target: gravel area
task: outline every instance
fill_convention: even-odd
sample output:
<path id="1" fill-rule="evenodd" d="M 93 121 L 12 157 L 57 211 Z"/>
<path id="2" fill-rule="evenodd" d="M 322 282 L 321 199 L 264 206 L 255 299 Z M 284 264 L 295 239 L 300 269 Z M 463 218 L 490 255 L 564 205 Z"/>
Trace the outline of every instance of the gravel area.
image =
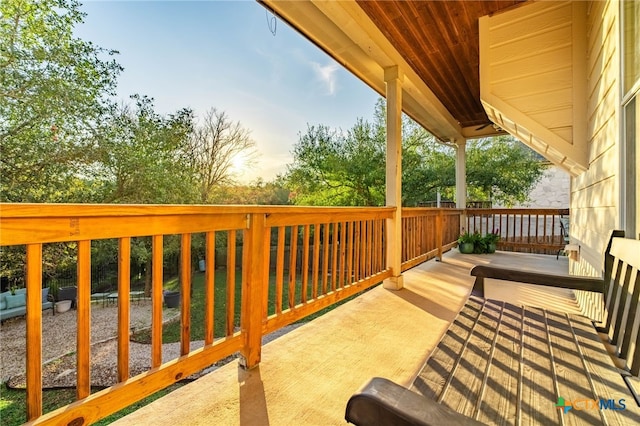
<path id="1" fill-rule="evenodd" d="M 53 316 L 50 310 L 43 312 L 43 388 L 66 387 L 75 387 L 76 383 L 76 330 L 77 312 L 73 310 Z M 113 305 L 105 306 L 94 304 L 91 310 L 91 381 L 93 386 L 107 387 L 117 383 L 117 307 Z M 6 382 L 10 387 L 25 387 L 26 352 L 25 347 L 26 338 L 25 317 L 6 320 L 0 327 L 0 382 Z M 151 355 L 150 345 L 130 342 L 130 377 L 150 369 Z M 149 327 L 151 323 L 151 301 L 142 301 L 138 304 L 133 303 L 131 307 L 131 330 L 135 331 Z M 163 344 L 163 363 L 180 356 L 180 343 Z M 284 328 L 263 338 L 263 345 L 300 325 L 296 324 Z M 190 377 L 194 379 L 236 358 L 231 356 Z M 177 309 L 164 309 L 162 320 L 166 321 L 180 315 Z M 203 347 L 204 341 L 195 341 L 191 343 L 191 350 Z"/>

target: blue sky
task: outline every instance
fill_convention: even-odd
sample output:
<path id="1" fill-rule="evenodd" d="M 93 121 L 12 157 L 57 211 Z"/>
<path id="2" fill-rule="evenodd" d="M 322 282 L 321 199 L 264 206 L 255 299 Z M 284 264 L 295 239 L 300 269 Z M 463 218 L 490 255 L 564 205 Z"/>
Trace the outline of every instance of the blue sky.
<path id="1" fill-rule="evenodd" d="M 165 114 L 187 107 L 192 108 L 198 116 L 213 107 L 226 112 L 230 118 L 251 130 L 259 155 L 253 168 L 243 173 L 242 180 L 246 182 L 260 176 L 268 180 L 285 171 L 286 164 L 290 163 L 292 147 L 309 124 L 324 124 L 334 128 L 349 129 L 359 117 L 371 120 L 378 95 L 282 21 L 277 19 L 275 37 L 270 31 L 268 22 L 273 17 L 254 1 L 210 1 L 188 2 L 150 1 L 88 1 L 80 9 L 87 13 L 84 24 L 76 28 L 77 36 L 104 48 L 118 50 L 117 61 L 125 68 L 118 80 L 118 96 L 125 101 L 134 92 L 155 98 L 156 111 Z"/>

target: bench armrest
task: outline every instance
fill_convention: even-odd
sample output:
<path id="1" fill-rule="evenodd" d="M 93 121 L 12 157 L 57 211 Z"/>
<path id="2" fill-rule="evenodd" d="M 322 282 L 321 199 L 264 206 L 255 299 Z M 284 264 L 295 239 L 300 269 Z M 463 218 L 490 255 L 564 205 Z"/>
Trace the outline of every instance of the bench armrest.
<path id="1" fill-rule="evenodd" d="M 349 422 L 359 426 L 373 425 L 377 426 L 432 425 L 445 425 L 452 424 L 466 426 L 476 426 L 482 424 L 426 397 L 411 391 L 389 380 L 377 377 L 372 379 L 359 391 L 352 396 L 347 403 L 345 419 Z"/>
<path id="2" fill-rule="evenodd" d="M 525 283 L 579 290 L 594 292 L 603 293 L 604 289 L 604 280 L 600 278 L 576 276 L 556 275 L 539 273 L 528 271 L 510 269 L 492 266 L 478 265 L 471 270 L 471 275 L 476 277 L 476 282 L 474 286 L 474 290 L 483 292 L 483 278 L 490 278 Z"/>

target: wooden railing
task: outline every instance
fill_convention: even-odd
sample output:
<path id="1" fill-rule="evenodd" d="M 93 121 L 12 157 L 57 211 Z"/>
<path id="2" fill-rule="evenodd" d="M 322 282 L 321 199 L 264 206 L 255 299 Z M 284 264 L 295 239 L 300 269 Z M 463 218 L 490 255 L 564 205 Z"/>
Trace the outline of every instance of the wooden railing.
<path id="1" fill-rule="evenodd" d="M 241 353 L 241 363 L 249 369 L 260 361 L 262 336 L 381 282 L 393 274 L 387 262 L 386 226 L 394 214 L 394 208 L 318 208 L 259 206 L 158 206 L 1 204 L 0 209 L 0 247 L 15 246 L 23 249 L 27 292 L 27 420 L 35 424 L 87 424 L 96 421 L 168 386 L 236 352 Z M 502 248 L 519 248 L 525 245 L 556 247 L 556 240 L 560 237 L 557 217 L 567 211 L 529 210 L 466 210 L 468 220 L 461 222 L 462 209 L 403 208 L 402 213 L 402 271 L 437 256 L 454 246 L 462 226 L 483 232 L 500 227 L 503 238 Z M 61 244 L 74 251 L 77 267 L 77 402 L 44 414 L 42 407 L 42 313 L 40 301 L 44 265 L 48 246 Z M 90 349 L 91 335 L 91 309 L 101 309 L 91 304 L 91 263 L 99 242 L 112 240 L 119 267 L 117 282 L 118 305 L 117 314 L 117 381 L 109 388 L 91 393 Z M 129 370 L 130 302 L 132 253 L 142 240 L 151 252 L 151 340 L 151 370 L 132 377 Z M 172 360 L 162 359 L 163 329 L 163 286 L 167 277 L 162 274 L 169 245 L 179 246 L 180 326 L 180 357 Z M 200 256 L 204 256 L 204 348 L 191 350 L 191 321 L 193 272 Z M 224 282 L 217 282 L 215 269 L 223 264 L 226 271 Z M 216 245 L 226 247 L 224 261 L 216 260 Z M 538 223 L 537 235 L 527 223 Z M 223 304 L 213 302 L 222 298 Z"/>
<path id="2" fill-rule="evenodd" d="M 237 352 L 241 353 L 241 363 L 249 368 L 259 363 L 262 336 L 381 282 L 393 273 L 386 263 L 385 230 L 395 208 L 311 208 L 260 206 L 159 206 L 2 204 L 0 208 L 0 247 L 15 246 L 24 254 L 25 283 L 27 290 L 27 421 L 36 424 L 90 424 Z M 75 256 L 77 267 L 77 338 L 75 350 L 77 358 L 77 402 L 44 414 L 42 406 L 42 315 L 40 297 L 43 280 L 43 258 L 54 245 L 64 245 Z M 91 393 L 91 310 L 101 308 L 91 302 L 91 261 L 100 244 L 110 240 L 118 262 L 117 299 L 117 382 L 107 389 Z M 144 242 L 151 253 L 151 339 L 150 371 L 131 377 L 129 369 L 130 308 L 132 252 Z M 403 221 L 407 240 L 402 246 L 405 269 L 447 250 L 459 232 L 459 211 L 431 209 L 405 209 Z M 163 294 L 165 253 L 171 245 L 179 247 L 180 327 L 180 357 L 172 360 L 162 359 L 163 329 Z M 193 272 L 200 256 L 204 256 L 204 348 L 191 350 L 191 321 Z M 216 282 L 216 244 L 220 252 L 221 240 L 226 247 L 226 279 Z M 213 303 L 220 296 L 225 304 Z M 222 313 L 214 306 L 224 306 Z"/>
<path id="3" fill-rule="evenodd" d="M 460 217 L 463 211 L 452 209 L 414 208 L 402 208 L 402 270 L 406 270 L 435 257 L 441 257 L 443 252 L 455 246 L 460 232 Z"/>
<path id="4" fill-rule="evenodd" d="M 530 253 L 555 254 L 567 244 L 561 228 L 560 217 L 569 217 L 569 209 L 503 209 L 466 209 L 466 223 L 465 230 L 472 232 L 477 231 L 483 235 L 489 232 L 498 232 L 501 237 L 498 243 L 498 250 L 526 252 Z"/>

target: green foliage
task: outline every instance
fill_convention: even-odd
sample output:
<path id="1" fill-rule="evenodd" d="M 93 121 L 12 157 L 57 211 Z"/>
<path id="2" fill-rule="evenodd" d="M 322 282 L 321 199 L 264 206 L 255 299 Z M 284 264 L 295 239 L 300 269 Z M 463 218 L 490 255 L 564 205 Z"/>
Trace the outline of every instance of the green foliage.
<path id="1" fill-rule="evenodd" d="M 300 136 L 299 142 L 294 146 L 294 161 L 288 168 L 285 180 L 292 192 L 294 203 L 304 205 L 379 206 L 385 204 L 386 151 L 384 102 L 379 101 L 376 106 L 375 122 L 372 124 L 360 118 L 348 132 L 340 132 L 325 126 L 309 126 L 306 133 Z M 455 184 L 453 157 L 450 148 L 437 144 L 434 138 L 408 118 L 403 117 L 403 205 L 416 205 L 427 197 L 435 198 L 437 188 Z"/>
<path id="2" fill-rule="evenodd" d="M 377 166 L 384 163 L 385 154 L 384 147 L 384 140 L 376 136 L 375 129 L 368 123 L 359 119 L 355 126 L 346 133 L 334 131 L 323 125 L 308 127 L 306 134 L 300 136 L 299 142 L 294 146 L 294 163 L 290 165 L 285 178 L 290 189 L 295 203 L 306 205 L 339 205 L 354 206 L 361 205 L 374 206 L 384 204 L 384 168 Z"/>
<path id="3" fill-rule="evenodd" d="M 500 234 L 495 232 L 491 232 L 493 233 L 487 233 L 483 238 L 483 240 L 487 245 L 492 244 L 497 244 L 500 239 Z"/>
<path id="4" fill-rule="evenodd" d="M 385 119 L 385 105 L 381 99 L 376 105 L 373 125 L 361 119 L 347 132 L 340 132 L 323 125 L 308 126 L 306 134 L 301 134 L 293 152 L 294 160 L 284 178 L 292 192 L 292 198 L 296 204 L 309 205 L 379 206 L 385 203 L 385 168 L 386 160 Z M 542 175 L 543 169 L 538 156 L 519 142 L 509 137 L 501 137 L 494 140 L 486 139 L 469 143 L 467 149 L 467 180 L 470 199 L 491 200 L 507 204 L 525 201 L 530 190 Z M 422 128 L 407 117 L 403 115 L 402 128 L 402 202 L 404 206 L 417 206 L 422 202 L 435 200 L 438 190 L 446 197 L 452 198 L 455 193 L 455 153 L 453 148 L 437 141 Z"/>
<path id="5" fill-rule="evenodd" d="M 100 202 L 113 203 L 158 203 L 165 204 L 194 202 L 197 198 L 194 173 L 188 165 L 188 139 L 192 129 L 193 114 L 188 108 L 166 117 L 155 112 L 152 98 L 134 95 L 135 107 L 124 106 L 113 108 L 105 121 L 101 126 L 97 144 L 93 175 L 101 187 Z"/>
<path id="6" fill-rule="evenodd" d="M 459 236 L 458 240 L 457 240 L 459 244 L 470 243 L 474 244 L 478 241 L 479 241 L 481 237 L 479 233 L 475 232 L 476 233 L 471 233 L 467 231 L 465 232 Z"/>
<path id="7" fill-rule="evenodd" d="M 78 169 L 85 161 L 87 149 L 90 145 L 95 126 L 106 109 L 108 96 L 113 94 L 121 67 L 112 59 L 102 60 L 102 56 L 110 57 L 118 52 L 106 50 L 73 37 L 73 27 L 84 20 L 77 1 L 55 0 L 26 1 L 22 0 L 3 0 L 0 5 L 0 146 L 2 153 L 0 160 L 0 200 L 12 202 L 60 202 L 82 200 L 84 182 L 79 178 Z"/>
<path id="8" fill-rule="evenodd" d="M 475 193 L 475 199 L 491 200 L 508 206 L 526 201 L 529 193 L 542 176 L 544 171 L 540 157 L 520 142 L 509 136 L 501 136 L 490 139 L 482 139 L 470 142 L 467 147 L 467 183 L 471 193 Z"/>
<path id="9" fill-rule="evenodd" d="M 477 231 L 473 233 L 466 231 L 459 236 L 458 241 L 457 239 L 458 244 L 473 244 L 473 253 L 477 254 L 490 253 L 489 246 L 492 244 L 496 245 L 500 238 L 500 234 L 496 232 L 488 233 L 484 236 L 483 236 Z"/>

